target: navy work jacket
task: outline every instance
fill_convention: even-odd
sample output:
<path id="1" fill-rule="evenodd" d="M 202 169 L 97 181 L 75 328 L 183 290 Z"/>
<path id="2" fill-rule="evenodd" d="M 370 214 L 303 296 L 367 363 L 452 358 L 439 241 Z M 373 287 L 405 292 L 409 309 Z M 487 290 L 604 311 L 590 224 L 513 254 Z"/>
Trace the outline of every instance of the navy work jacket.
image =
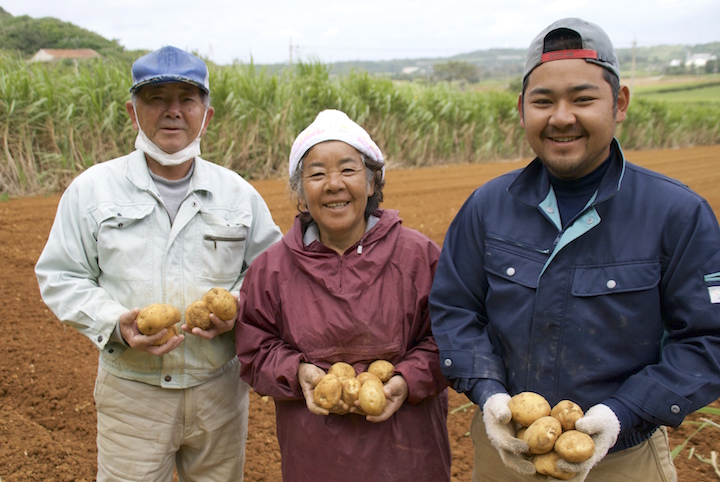
<path id="1" fill-rule="evenodd" d="M 430 296 L 432 328 L 438 345 L 443 373 L 458 391 L 469 391 L 476 380 L 495 380 L 512 395 L 522 391 L 533 391 L 544 395 L 552 405 L 563 399 L 573 400 L 585 409 L 612 398 L 620 401 L 643 419 L 643 426 L 623 431 L 615 449 L 634 445 L 658 425 L 678 426 L 686 415 L 720 397 L 720 232 L 717 219 L 706 201 L 679 182 L 626 162 L 619 145 L 614 139 L 609 167 L 588 205 L 563 230 L 557 204 L 545 167 L 538 158 L 521 170 L 509 173 L 479 187 L 465 203 L 448 230 Z"/>

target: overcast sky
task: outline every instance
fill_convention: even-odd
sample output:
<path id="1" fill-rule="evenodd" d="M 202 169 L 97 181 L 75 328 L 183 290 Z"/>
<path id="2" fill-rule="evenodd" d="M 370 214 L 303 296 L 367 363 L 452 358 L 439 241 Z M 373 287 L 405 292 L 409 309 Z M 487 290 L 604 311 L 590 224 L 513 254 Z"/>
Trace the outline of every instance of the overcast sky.
<path id="1" fill-rule="evenodd" d="M 490 48 L 526 48 L 535 35 L 554 20 L 562 17 L 577 16 L 596 23 L 606 30 L 617 48 L 630 48 L 635 40 L 640 47 L 664 44 L 696 44 L 720 41 L 720 1 L 716 0 L 447 0 L 443 1 L 345 0 L 308 0 L 302 1 L 266 0 L 0 0 L 0 6 L 14 16 L 55 17 L 117 41 L 127 49 L 155 49 L 167 44 L 190 50 L 221 64 L 227 64 L 235 60 L 246 63 L 252 58 L 256 64 L 287 62 L 292 52 L 293 59 L 317 59 L 325 63 L 347 60 L 380 60 L 431 57 L 444 57 Z"/>

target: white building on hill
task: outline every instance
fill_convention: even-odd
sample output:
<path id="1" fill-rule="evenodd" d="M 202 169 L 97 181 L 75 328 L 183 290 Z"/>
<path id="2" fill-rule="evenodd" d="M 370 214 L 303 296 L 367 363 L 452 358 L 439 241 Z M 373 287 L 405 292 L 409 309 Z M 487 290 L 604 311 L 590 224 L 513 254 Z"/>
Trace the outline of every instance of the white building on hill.
<path id="1" fill-rule="evenodd" d="M 697 54 L 693 54 L 688 56 L 685 63 L 686 67 L 694 69 L 696 68 L 700 69 L 704 69 L 709 61 L 717 60 L 716 55 L 707 53 L 699 53 Z"/>
<path id="2" fill-rule="evenodd" d="M 78 60 L 82 60 L 101 57 L 99 53 L 92 49 L 39 49 L 30 60 L 30 62 L 50 62 L 65 59 Z"/>

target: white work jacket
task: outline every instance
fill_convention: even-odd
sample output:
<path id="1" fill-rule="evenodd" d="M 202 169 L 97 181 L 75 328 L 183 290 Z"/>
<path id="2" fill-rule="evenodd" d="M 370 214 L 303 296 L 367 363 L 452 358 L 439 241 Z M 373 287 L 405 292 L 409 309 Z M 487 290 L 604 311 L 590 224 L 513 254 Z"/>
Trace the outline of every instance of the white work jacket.
<path id="1" fill-rule="evenodd" d="M 135 307 L 143 307 L 152 303 L 166 303 L 175 306 L 184 315 L 185 308 L 213 287 L 222 287 L 235 293 L 239 291 L 247 268 L 255 257 L 282 236 L 260 194 L 238 174 L 197 157 L 187 193 L 173 224 L 149 172 L 144 155 L 140 150 L 128 155 L 93 166 L 78 176 L 63 194 L 49 238 L 35 268 L 43 300 L 61 321 L 74 327 L 91 340 L 100 351 L 100 365 L 116 376 L 167 388 L 185 388 L 197 385 L 215 376 L 236 357 L 233 331 L 221 335 L 210 341 L 188 334 L 178 348 L 163 356 L 150 355 L 110 339 L 121 315 Z"/>

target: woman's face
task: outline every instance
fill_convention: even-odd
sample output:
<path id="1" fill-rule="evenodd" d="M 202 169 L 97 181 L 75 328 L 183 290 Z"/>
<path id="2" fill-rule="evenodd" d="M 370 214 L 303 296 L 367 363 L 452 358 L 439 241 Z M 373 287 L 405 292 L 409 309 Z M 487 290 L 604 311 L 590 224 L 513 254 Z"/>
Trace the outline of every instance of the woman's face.
<path id="1" fill-rule="evenodd" d="M 361 239 L 366 229 L 365 211 L 369 197 L 374 193 L 374 188 L 367 183 L 366 170 L 360 154 L 355 148 L 341 141 L 326 141 L 313 146 L 304 157 L 302 165 L 302 183 L 304 195 L 300 200 L 319 227 L 321 242 L 332 249 L 342 253 Z"/>

